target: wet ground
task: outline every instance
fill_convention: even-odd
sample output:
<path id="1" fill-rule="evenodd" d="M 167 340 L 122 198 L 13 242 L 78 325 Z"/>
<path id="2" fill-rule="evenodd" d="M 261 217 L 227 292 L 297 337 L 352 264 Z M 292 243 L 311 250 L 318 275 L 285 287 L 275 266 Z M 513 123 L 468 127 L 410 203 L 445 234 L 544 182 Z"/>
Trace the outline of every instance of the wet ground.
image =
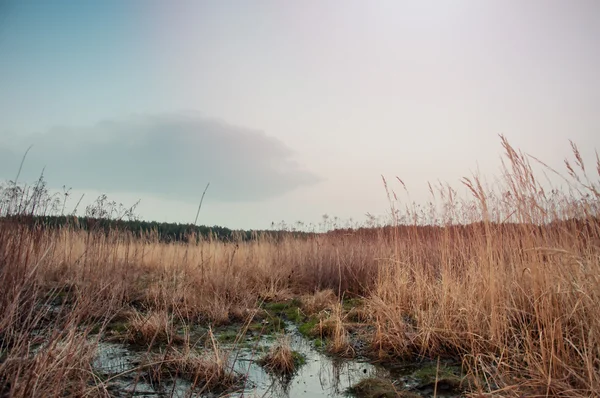
<path id="1" fill-rule="evenodd" d="M 284 378 L 270 374 L 258 364 L 258 360 L 274 342 L 273 336 L 266 336 L 257 341 L 250 340 L 235 347 L 221 346 L 225 348 L 233 348 L 238 355 L 230 355 L 230 364 L 236 372 L 245 377 L 245 386 L 237 390 L 223 395 L 233 397 L 347 397 L 349 388 L 364 379 L 375 377 L 391 380 L 399 390 L 410 390 L 414 393 L 424 397 L 433 396 L 435 382 L 431 382 L 429 373 L 422 371 L 427 367 L 436 367 L 435 363 L 396 363 L 383 366 L 371 363 L 366 359 L 345 359 L 331 356 L 316 348 L 314 342 L 307 339 L 297 331 L 296 326 L 292 324 L 286 324 L 285 330 L 290 339 L 291 348 L 305 357 L 305 362 L 293 376 Z M 191 383 L 178 378 L 163 382 L 159 386 L 153 385 L 138 367 L 145 353 L 124 345 L 115 343 L 100 343 L 94 365 L 95 371 L 100 375 L 110 395 L 120 397 L 213 397 L 218 395 L 212 394 L 196 394 L 190 391 Z M 461 395 L 439 382 L 436 393 L 438 397 L 457 397 Z M 446 367 L 451 370 L 456 374 L 460 369 Z"/>

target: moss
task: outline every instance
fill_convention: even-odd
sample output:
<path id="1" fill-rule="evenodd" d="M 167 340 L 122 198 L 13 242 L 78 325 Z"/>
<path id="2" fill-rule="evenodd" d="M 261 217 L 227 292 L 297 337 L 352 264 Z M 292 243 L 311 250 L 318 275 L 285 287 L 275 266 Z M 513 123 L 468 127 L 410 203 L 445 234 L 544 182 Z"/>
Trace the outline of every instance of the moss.
<path id="1" fill-rule="evenodd" d="M 232 343 L 236 340 L 238 336 L 238 332 L 235 330 L 228 329 L 230 330 L 225 330 L 216 334 L 216 337 L 219 342 L 226 343 Z"/>
<path id="2" fill-rule="evenodd" d="M 425 383 L 435 382 L 437 376 L 438 379 L 443 378 L 459 378 L 455 374 L 452 369 L 446 366 L 440 366 L 438 371 L 437 364 L 429 364 L 421 367 L 413 373 L 413 377 L 420 380 Z"/>
<path id="3" fill-rule="evenodd" d="M 292 351 L 292 355 L 295 367 L 297 369 L 306 364 L 306 357 L 302 354 L 296 351 Z"/>
<path id="4" fill-rule="evenodd" d="M 315 339 L 314 343 L 316 348 L 323 348 L 327 346 L 327 341 L 323 339 Z"/>
<path id="5" fill-rule="evenodd" d="M 387 379 L 373 377 L 364 379 L 348 389 L 349 393 L 359 398 L 395 398 L 400 396 L 392 382 Z"/>
<path id="6" fill-rule="evenodd" d="M 116 334 L 123 334 L 127 332 L 128 328 L 127 322 L 125 321 L 116 321 L 108 324 L 107 328 L 111 333 Z"/>
<path id="7" fill-rule="evenodd" d="M 276 317 L 269 317 L 261 322 L 255 322 L 249 325 L 249 330 L 256 333 L 260 333 L 263 335 L 269 335 L 274 334 L 280 332 L 284 329 L 284 325 L 280 318 Z"/>
<path id="8" fill-rule="evenodd" d="M 343 300 L 342 305 L 344 310 L 347 311 L 351 310 L 351 309 L 359 307 L 363 305 L 363 299 L 361 298 L 356 297 L 352 298 L 348 298 Z"/>
<path id="9" fill-rule="evenodd" d="M 287 302 L 273 302 L 265 304 L 264 308 L 268 311 L 274 313 L 276 313 L 284 311 L 289 308 L 289 303 Z"/>
<path id="10" fill-rule="evenodd" d="M 303 335 L 307 337 L 311 337 L 314 338 L 316 334 L 315 330 L 318 323 L 319 323 L 319 319 L 315 317 L 312 317 L 298 327 L 298 331 Z"/>
<path id="11" fill-rule="evenodd" d="M 303 321 L 304 320 L 304 316 L 301 311 L 299 307 L 290 307 L 292 308 L 288 308 L 285 312 L 285 317 L 290 321 L 297 324 Z"/>
<path id="12" fill-rule="evenodd" d="M 262 318 L 264 323 L 268 322 L 270 326 L 263 332 L 266 334 L 274 333 L 283 329 L 283 324 L 282 320 L 286 320 L 293 323 L 298 324 L 302 323 L 307 318 L 301 309 L 301 302 L 297 299 L 293 299 L 291 300 L 266 303 L 264 306 L 264 314 Z"/>
<path id="13" fill-rule="evenodd" d="M 283 317 L 288 320 L 295 323 L 299 322 L 304 318 L 300 309 L 301 302 L 297 298 L 292 300 L 282 302 L 274 302 L 265 304 L 264 309 L 266 310 L 270 317 Z"/>
<path id="14" fill-rule="evenodd" d="M 300 307 L 301 303 L 298 299 L 289 300 L 278 302 L 274 302 L 266 303 L 264 307 L 267 311 L 277 313 L 281 313 L 291 308 L 296 308 Z"/>
<path id="15" fill-rule="evenodd" d="M 439 389 L 448 390 L 460 390 L 461 386 L 461 377 L 455 374 L 454 370 L 452 368 L 445 366 L 440 366 L 439 371 L 436 365 L 432 364 L 421 367 L 413 373 L 413 377 L 418 380 L 419 384 L 416 388 L 421 390 L 424 389 L 431 388 L 437 384 Z"/>
<path id="16" fill-rule="evenodd" d="M 94 323 L 96 324 L 93 324 L 91 329 L 89 330 L 89 334 L 91 335 L 95 335 L 101 332 L 102 328 L 102 324 L 98 323 Z"/>
<path id="17" fill-rule="evenodd" d="M 417 398 L 422 396 L 418 394 L 408 391 L 396 389 L 391 380 L 378 377 L 370 377 L 362 380 L 358 383 L 348 389 L 347 392 L 352 395 L 359 398 Z"/>

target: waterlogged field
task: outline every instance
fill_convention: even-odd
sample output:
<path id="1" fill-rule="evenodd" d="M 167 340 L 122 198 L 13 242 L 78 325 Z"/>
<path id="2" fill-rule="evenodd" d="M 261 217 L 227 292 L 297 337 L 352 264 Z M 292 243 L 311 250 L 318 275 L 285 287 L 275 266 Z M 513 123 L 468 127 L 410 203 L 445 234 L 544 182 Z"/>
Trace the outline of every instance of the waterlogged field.
<path id="1" fill-rule="evenodd" d="M 136 396 L 356 396 L 360 397 L 473 396 L 595 396 L 600 389 L 600 238 L 598 185 L 569 169 L 573 181 L 570 190 L 545 192 L 535 179 L 525 158 L 506 145 L 508 160 L 501 190 L 485 189 L 478 179 L 465 180 L 475 199 L 459 201 L 450 187 L 431 191 L 437 204 L 431 211 L 401 210 L 393 199 L 391 227 L 331 232 L 298 238 L 265 236 L 240 243 L 191 238 L 188 243 L 163 243 L 154 236 L 136 237 L 127 232 L 32 227 L 12 218 L 0 221 L 0 393 L 12 397 L 65 396 L 81 397 Z"/>

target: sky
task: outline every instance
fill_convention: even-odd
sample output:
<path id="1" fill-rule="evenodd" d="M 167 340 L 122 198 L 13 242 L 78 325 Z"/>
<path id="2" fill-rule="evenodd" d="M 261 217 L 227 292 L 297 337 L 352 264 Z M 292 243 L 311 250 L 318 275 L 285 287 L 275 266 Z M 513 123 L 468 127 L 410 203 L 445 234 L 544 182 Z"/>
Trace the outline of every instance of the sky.
<path id="1" fill-rule="evenodd" d="M 72 207 L 83 193 L 86 203 L 102 193 L 127 205 L 141 200 L 138 210 L 143 219 L 172 222 L 193 222 L 203 189 L 210 183 L 199 219 L 200 224 L 259 229 L 280 221 L 318 223 L 324 213 L 345 220 L 364 221 L 366 213 L 381 215 L 389 208 L 381 174 L 391 181 L 396 175 L 406 183 L 412 202 L 428 201 L 428 182 L 444 181 L 461 190 L 460 178 L 477 172 L 484 176 L 498 175 L 502 150 L 499 134 L 504 134 L 512 145 L 560 169 L 563 159 L 569 155 L 569 138 L 577 143 L 586 159 L 594 159 L 594 149 L 600 147 L 600 2 L 595 0 L 415 1 L 159 1 L 145 0 L 66 1 L 0 0 L 0 180 L 14 179 L 24 152 L 31 145 L 19 180 L 32 183 L 43 169 L 50 188 L 72 187 Z"/>

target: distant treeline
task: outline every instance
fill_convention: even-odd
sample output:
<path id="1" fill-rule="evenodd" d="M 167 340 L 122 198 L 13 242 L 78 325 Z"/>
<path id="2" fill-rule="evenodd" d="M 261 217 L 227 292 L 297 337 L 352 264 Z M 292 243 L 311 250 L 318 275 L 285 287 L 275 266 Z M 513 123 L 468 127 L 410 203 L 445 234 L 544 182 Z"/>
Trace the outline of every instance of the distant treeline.
<path id="1" fill-rule="evenodd" d="M 62 216 L 41 216 L 20 215 L 0 217 L 0 222 L 16 222 L 34 227 L 59 229 L 66 227 L 76 228 L 87 231 L 103 231 L 107 232 L 117 230 L 131 233 L 135 237 L 153 238 L 163 242 L 187 242 L 191 239 L 213 239 L 223 241 L 248 241 L 260 238 L 266 238 L 278 240 L 284 238 L 306 238 L 318 235 L 334 237 L 350 236 L 367 240 L 375 239 L 389 241 L 416 238 L 430 240 L 438 239 L 444 234 L 448 237 L 466 237 L 476 235 L 485 235 L 489 228 L 497 233 L 513 233 L 519 231 L 527 231 L 544 235 L 562 230 L 570 233 L 586 242 L 600 242 L 600 220 L 596 217 L 588 217 L 584 219 L 573 219 L 558 221 L 543 225 L 508 223 L 490 223 L 487 228 L 482 221 L 465 225 L 459 224 L 444 226 L 410 225 L 367 227 L 337 229 L 322 233 L 282 230 L 235 230 L 218 226 L 196 226 L 191 224 L 165 223 L 136 220 L 120 220 L 86 217 Z"/>
<path id="2" fill-rule="evenodd" d="M 489 230 L 495 233 L 513 233 L 526 231 L 543 235 L 559 232 L 568 233 L 584 241 L 600 243 L 600 218 L 592 216 L 584 218 L 574 218 L 563 220 L 556 220 L 548 224 L 514 223 L 509 222 L 501 223 L 490 222 L 487 226 L 484 222 L 476 222 L 469 224 L 457 224 L 442 226 L 420 225 L 405 225 L 374 227 L 364 227 L 353 229 L 338 229 L 328 232 L 329 235 L 338 236 L 351 236 L 363 238 L 367 240 L 377 239 L 381 240 L 408 239 L 415 236 L 421 239 L 433 239 L 439 237 L 443 233 L 450 237 L 468 237 L 474 234 L 484 236 Z"/>
<path id="3" fill-rule="evenodd" d="M 119 220 L 85 217 L 63 216 L 32 216 L 21 215 L 17 216 L 3 217 L 0 220 L 7 222 L 16 222 L 42 228 L 59 228 L 70 227 L 88 231 L 103 231 L 108 232 L 112 230 L 126 231 L 137 237 L 154 237 L 163 242 L 188 242 L 192 237 L 225 241 L 246 241 L 268 237 L 276 239 L 286 237 L 305 238 L 313 235 L 312 233 L 292 231 L 258 230 L 233 230 L 225 227 L 215 226 L 196 226 L 191 224 L 169 223 L 163 222 L 132 220 Z"/>

